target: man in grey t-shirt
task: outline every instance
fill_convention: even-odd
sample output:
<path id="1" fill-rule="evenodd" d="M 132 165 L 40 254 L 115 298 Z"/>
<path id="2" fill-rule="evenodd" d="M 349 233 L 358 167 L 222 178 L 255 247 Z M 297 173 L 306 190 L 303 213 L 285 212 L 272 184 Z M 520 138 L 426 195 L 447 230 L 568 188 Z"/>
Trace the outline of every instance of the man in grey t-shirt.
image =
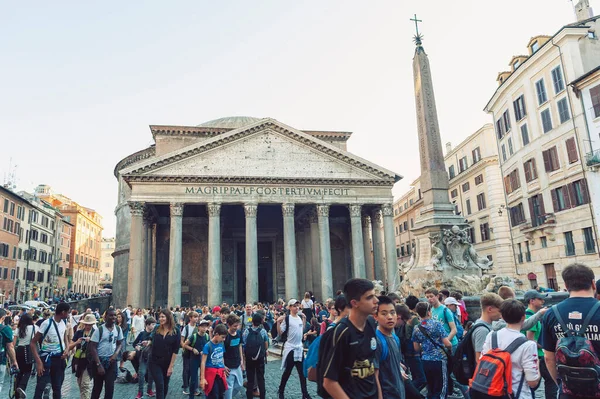
<path id="1" fill-rule="evenodd" d="M 116 379 L 118 359 L 121 349 L 124 337 L 121 328 L 115 324 L 116 318 L 116 313 L 113 308 L 106 311 L 105 320 L 105 324 L 98 327 L 94 332 L 88 345 L 93 372 L 94 385 L 91 398 L 94 399 L 99 399 L 104 385 L 105 387 L 105 399 L 113 399 L 114 385 Z"/>
<path id="2" fill-rule="evenodd" d="M 501 318 L 500 307 L 503 301 L 503 300 L 499 295 L 492 293 L 481 295 L 480 301 L 481 307 L 481 316 L 472 327 L 474 330 L 471 337 L 475 355 L 476 364 L 478 364 L 479 360 L 485 340 L 488 334 L 492 329 L 492 323 L 500 319 Z"/>

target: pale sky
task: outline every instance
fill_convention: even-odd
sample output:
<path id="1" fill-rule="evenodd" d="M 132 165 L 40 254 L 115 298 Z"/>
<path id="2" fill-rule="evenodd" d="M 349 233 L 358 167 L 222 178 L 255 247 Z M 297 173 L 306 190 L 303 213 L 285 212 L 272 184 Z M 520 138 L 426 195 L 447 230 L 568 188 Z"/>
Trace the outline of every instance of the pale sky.
<path id="1" fill-rule="evenodd" d="M 18 190 L 32 191 L 37 184 L 45 183 L 83 205 L 97 210 L 104 217 L 104 237 L 114 236 L 117 183 L 112 170 L 120 159 L 153 143 L 148 124 L 195 125 L 220 117 L 242 115 L 274 118 L 297 129 L 353 131 L 348 151 L 405 176 L 393 189 L 398 198 L 420 174 L 412 70 L 414 24 L 409 20 L 416 12 L 432 69 L 442 140 L 456 145 L 492 118 L 481 111 L 497 87 L 497 72 L 507 70 L 512 55 L 527 54 L 526 46 L 531 36 L 556 33 L 562 26 L 575 21 L 571 2 L 564 0 L 474 0 L 300 1 L 198 1 L 4 2 L 0 5 L 0 177 L 2 184 L 11 159 L 16 168 Z M 591 0 L 591 6 L 600 12 L 600 0 Z"/>

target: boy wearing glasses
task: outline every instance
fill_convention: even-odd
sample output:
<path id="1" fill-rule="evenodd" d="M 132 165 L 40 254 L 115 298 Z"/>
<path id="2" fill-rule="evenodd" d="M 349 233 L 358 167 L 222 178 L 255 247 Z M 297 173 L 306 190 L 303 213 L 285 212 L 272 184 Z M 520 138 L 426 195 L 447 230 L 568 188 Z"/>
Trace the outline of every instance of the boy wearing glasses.
<path id="1" fill-rule="evenodd" d="M 114 309 L 108 309 L 105 315 L 105 324 L 96 329 L 93 334 L 88 346 L 91 357 L 94 372 L 93 375 L 94 384 L 91 399 L 99 399 L 104 384 L 105 392 L 104 399 L 113 399 L 114 385 L 117 375 L 117 362 L 123 341 L 124 337 L 123 332 L 119 326 L 115 325 L 116 317 L 116 313 Z"/>

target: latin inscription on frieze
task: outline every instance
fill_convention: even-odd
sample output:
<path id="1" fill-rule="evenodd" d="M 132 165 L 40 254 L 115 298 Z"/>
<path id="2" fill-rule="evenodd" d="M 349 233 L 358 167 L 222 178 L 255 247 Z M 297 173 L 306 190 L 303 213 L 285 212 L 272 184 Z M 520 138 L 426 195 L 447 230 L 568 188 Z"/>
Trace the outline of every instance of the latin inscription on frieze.
<path id="1" fill-rule="evenodd" d="M 185 188 L 185 194 L 208 195 L 237 196 L 250 196 L 254 195 L 265 196 L 299 196 L 303 197 L 312 196 L 316 197 L 325 196 L 350 196 L 350 189 L 345 188 L 325 187 L 320 188 L 316 187 L 273 187 L 251 186 L 189 186 Z"/>

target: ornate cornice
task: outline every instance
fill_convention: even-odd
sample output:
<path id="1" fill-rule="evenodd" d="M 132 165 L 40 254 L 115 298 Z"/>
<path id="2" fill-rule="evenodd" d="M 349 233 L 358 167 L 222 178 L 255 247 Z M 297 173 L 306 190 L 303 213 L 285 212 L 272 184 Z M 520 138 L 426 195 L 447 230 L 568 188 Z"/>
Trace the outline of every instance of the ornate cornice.
<path id="1" fill-rule="evenodd" d="M 393 205 L 390 203 L 386 203 L 381 206 L 381 208 L 383 216 L 393 216 Z"/>
<path id="2" fill-rule="evenodd" d="M 232 128 L 209 127 L 201 126 L 182 126 L 160 125 L 151 125 L 150 128 L 154 139 L 158 136 L 177 136 L 200 137 L 214 137 L 236 129 Z M 333 141 L 346 142 L 350 137 L 352 133 L 350 132 L 332 131 L 318 131 L 302 130 L 302 132 L 324 141 Z"/>
<path id="3" fill-rule="evenodd" d="M 144 202 L 136 201 L 129 201 L 128 204 L 130 209 L 131 215 L 131 216 L 142 217 L 143 217 L 146 209 L 145 203 Z"/>
<path id="4" fill-rule="evenodd" d="M 220 216 L 221 204 L 219 203 L 208 203 L 207 206 L 207 210 L 209 217 L 218 217 Z"/>
<path id="5" fill-rule="evenodd" d="M 328 204 L 319 204 L 321 205 L 317 205 L 317 213 L 319 217 L 329 217 L 329 213 L 330 207 Z"/>
<path id="6" fill-rule="evenodd" d="M 114 172 L 114 176 L 118 179 L 118 173 L 120 170 L 125 168 L 140 161 L 147 159 L 155 155 L 156 149 L 154 145 L 150 147 L 140 151 L 134 153 L 126 157 L 119 162 L 115 167 Z"/>
<path id="7" fill-rule="evenodd" d="M 295 178 L 265 177 L 222 176 L 168 176 L 146 175 L 123 175 L 124 179 L 129 183 L 149 182 L 186 183 L 230 184 L 279 184 L 302 185 L 308 185 L 363 186 L 391 187 L 394 183 L 393 179 L 378 180 L 360 179 Z"/>
<path id="8" fill-rule="evenodd" d="M 267 129 L 271 130 L 300 142 L 318 151 L 358 168 L 366 171 L 382 179 L 390 179 L 394 182 L 401 177 L 383 171 L 361 161 L 360 159 L 349 156 L 349 154 L 330 145 L 315 140 L 309 135 L 303 134 L 299 134 L 276 123 L 269 118 L 257 123 L 257 124 L 213 138 L 208 142 L 184 151 L 178 152 L 170 156 L 161 157 L 146 165 L 133 170 L 128 175 L 140 175 L 167 165 L 213 149 L 222 145 L 236 141 L 254 133 Z"/>
<path id="9" fill-rule="evenodd" d="M 358 204 L 351 204 L 347 207 L 349 208 L 349 212 L 351 217 L 361 217 L 362 207 L 362 205 Z"/>
<path id="10" fill-rule="evenodd" d="M 295 214 L 295 205 L 292 203 L 286 203 L 282 204 L 282 213 L 283 217 L 293 217 Z"/>
<path id="11" fill-rule="evenodd" d="M 257 215 L 257 204 L 244 204 L 244 210 L 246 218 L 252 217 L 256 217 Z"/>
<path id="12" fill-rule="evenodd" d="M 171 217 L 178 217 L 183 216 L 184 208 L 184 204 L 182 203 L 170 203 L 170 213 Z"/>

